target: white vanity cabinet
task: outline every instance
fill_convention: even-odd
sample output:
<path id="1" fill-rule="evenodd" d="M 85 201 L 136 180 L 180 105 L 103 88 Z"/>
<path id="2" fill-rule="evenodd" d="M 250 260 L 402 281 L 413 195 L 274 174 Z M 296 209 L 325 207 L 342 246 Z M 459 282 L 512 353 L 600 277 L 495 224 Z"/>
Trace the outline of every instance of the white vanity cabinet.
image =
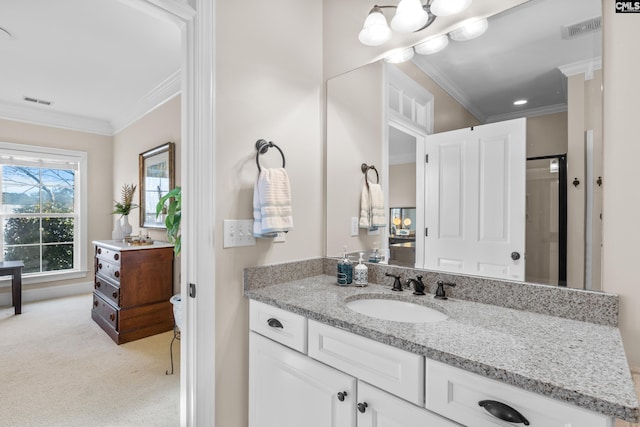
<path id="1" fill-rule="evenodd" d="M 250 336 L 249 427 L 356 427 L 356 382 L 354 378 L 251 331 Z"/>
<path id="2" fill-rule="evenodd" d="M 482 427 L 534 426 L 543 427 L 613 427 L 614 420 L 609 417 L 447 365 L 304 317 L 251 299 L 250 312 L 249 427 L 450 427 L 459 426 Z M 527 420 L 502 421 L 497 416 L 513 415 L 515 410 Z M 491 400 L 487 409 L 478 403 Z"/>

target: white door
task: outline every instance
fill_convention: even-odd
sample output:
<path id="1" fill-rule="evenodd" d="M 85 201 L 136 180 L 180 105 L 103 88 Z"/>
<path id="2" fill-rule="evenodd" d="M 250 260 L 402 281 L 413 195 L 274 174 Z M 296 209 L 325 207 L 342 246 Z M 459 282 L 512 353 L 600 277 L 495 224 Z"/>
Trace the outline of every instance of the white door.
<path id="1" fill-rule="evenodd" d="M 514 280 L 524 280 L 526 149 L 526 119 L 523 118 L 451 131 L 427 136 L 426 151 L 428 157 L 425 169 L 425 224 L 426 230 L 423 256 L 425 269 L 445 271 Z"/>
<path id="2" fill-rule="evenodd" d="M 274 342 L 252 331 L 250 335 L 249 404 L 249 427 L 356 427 L 356 379 L 307 357 L 302 354 Z"/>
<path id="3" fill-rule="evenodd" d="M 415 427 L 419 426 L 438 427 L 449 427 L 458 426 L 460 425 L 427 410 L 409 403 L 401 399 L 360 381 L 358 383 L 358 427 Z"/>

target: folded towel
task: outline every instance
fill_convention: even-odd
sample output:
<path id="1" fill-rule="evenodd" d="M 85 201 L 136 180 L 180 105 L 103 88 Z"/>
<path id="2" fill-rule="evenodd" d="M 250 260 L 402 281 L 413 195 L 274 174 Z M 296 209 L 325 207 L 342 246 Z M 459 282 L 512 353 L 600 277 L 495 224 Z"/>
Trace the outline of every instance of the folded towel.
<path id="1" fill-rule="evenodd" d="M 254 190 L 253 204 L 254 210 L 254 235 L 257 237 L 275 237 L 277 233 L 292 230 L 293 226 L 289 179 L 287 173 L 284 168 L 262 168 L 257 180 Z"/>
<path id="2" fill-rule="evenodd" d="M 380 184 L 366 183 L 366 181 L 362 188 L 361 197 L 361 203 L 359 227 L 368 229 L 386 227 L 386 221 L 384 203 L 384 196 L 382 188 Z"/>

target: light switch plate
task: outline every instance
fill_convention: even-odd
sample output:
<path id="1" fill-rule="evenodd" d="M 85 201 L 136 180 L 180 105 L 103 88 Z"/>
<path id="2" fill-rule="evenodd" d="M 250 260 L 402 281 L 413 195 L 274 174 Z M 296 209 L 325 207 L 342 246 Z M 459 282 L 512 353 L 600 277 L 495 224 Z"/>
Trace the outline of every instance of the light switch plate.
<path id="1" fill-rule="evenodd" d="M 357 236 L 359 235 L 359 231 L 358 227 L 359 225 L 358 221 L 358 217 L 351 217 L 351 236 Z"/>
<path id="2" fill-rule="evenodd" d="M 253 234 L 253 220 L 224 220 L 224 236 L 223 247 L 226 248 L 255 245 L 256 243 L 255 237 Z"/>

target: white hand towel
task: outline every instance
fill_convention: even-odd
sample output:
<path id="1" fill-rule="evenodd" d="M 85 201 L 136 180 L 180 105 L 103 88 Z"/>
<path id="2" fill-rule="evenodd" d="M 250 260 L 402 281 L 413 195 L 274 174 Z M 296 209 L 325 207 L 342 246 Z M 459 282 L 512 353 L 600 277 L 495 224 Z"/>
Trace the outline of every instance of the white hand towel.
<path id="1" fill-rule="evenodd" d="M 257 237 L 275 237 L 278 232 L 288 231 L 293 229 L 293 220 L 292 215 L 290 185 L 287 173 L 284 168 L 262 168 L 257 180 L 254 190 L 253 207 L 254 205 L 254 235 Z"/>
<path id="2" fill-rule="evenodd" d="M 369 183 L 367 187 L 366 182 L 363 186 L 361 194 L 361 205 L 359 227 L 368 229 L 373 228 L 386 227 L 386 221 L 384 205 L 384 196 L 382 188 L 380 184 Z"/>

